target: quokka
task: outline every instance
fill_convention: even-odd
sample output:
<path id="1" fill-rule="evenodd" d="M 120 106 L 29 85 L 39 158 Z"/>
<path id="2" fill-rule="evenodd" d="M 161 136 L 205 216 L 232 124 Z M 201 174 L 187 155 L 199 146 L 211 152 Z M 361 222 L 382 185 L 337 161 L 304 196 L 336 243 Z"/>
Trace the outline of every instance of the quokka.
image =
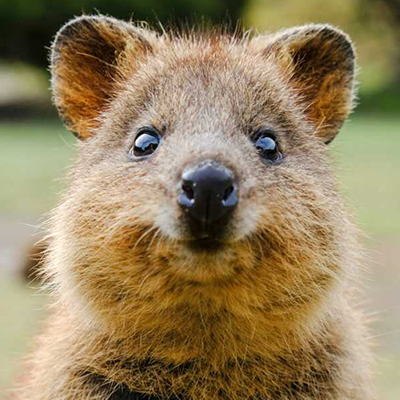
<path id="1" fill-rule="evenodd" d="M 52 47 L 51 66 L 54 101 L 66 126 L 79 138 L 79 157 L 70 177 L 70 186 L 51 220 L 51 242 L 45 268 L 54 296 L 51 316 L 28 362 L 15 398 L 34 400 L 132 399 L 191 400 L 221 399 L 234 400 L 373 400 L 371 357 L 364 318 L 354 305 L 354 287 L 361 260 L 356 230 L 342 202 L 330 166 L 328 148 L 354 105 L 355 52 L 348 35 L 328 25 L 306 25 L 264 35 L 232 35 L 222 32 L 154 33 L 148 27 L 98 15 L 77 17 L 60 30 Z"/>

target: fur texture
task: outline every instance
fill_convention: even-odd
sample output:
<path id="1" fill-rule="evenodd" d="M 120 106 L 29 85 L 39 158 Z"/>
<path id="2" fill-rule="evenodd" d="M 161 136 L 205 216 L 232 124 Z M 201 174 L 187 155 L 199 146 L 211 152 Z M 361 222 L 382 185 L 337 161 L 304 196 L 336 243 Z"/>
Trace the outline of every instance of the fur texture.
<path id="1" fill-rule="evenodd" d="M 312 25 L 285 30 L 274 35 L 234 37 L 222 33 L 177 35 L 165 33 L 159 36 L 143 27 L 100 16 L 76 18 L 59 31 L 52 49 L 53 90 L 55 103 L 68 127 L 80 137 L 78 161 L 71 175 L 71 185 L 51 222 L 52 237 L 46 269 L 55 297 L 52 316 L 38 340 L 19 399 L 105 399 L 351 400 L 372 400 L 371 363 L 363 318 L 354 307 L 354 284 L 360 262 L 357 233 L 341 201 L 329 164 L 326 143 L 332 140 L 351 110 L 354 96 L 354 51 L 347 35 L 327 25 Z M 239 181 L 240 203 L 229 225 L 223 249 L 213 254 L 192 252 L 186 243 L 191 238 L 176 200 L 179 179 L 184 168 L 206 159 L 217 160 L 233 170 Z M 139 163 L 129 159 L 128 154 L 139 128 L 151 125 L 163 133 L 162 143 L 152 157 Z M 284 158 L 280 165 L 266 165 L 260 158 L 249 136 L 265 126 L 274 131 Z"/>

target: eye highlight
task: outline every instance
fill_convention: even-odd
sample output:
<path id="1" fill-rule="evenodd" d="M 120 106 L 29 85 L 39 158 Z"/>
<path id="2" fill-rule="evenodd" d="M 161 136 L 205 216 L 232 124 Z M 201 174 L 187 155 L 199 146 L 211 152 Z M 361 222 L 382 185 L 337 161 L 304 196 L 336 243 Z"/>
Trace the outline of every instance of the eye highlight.
<path id="1" fill-rule="evenodd" d="M 283 159 L 282 153 L 281 153 L 276 139 L 274 135 L 270 130 L 266 130 L 257 133 L 252 140 L 255 147 L 263 160 L 271 163 L 275 163 Z"/>
<path id="2" fill-rule="evenodd" d="M 161 136 L 159 132 L 154 128 L 150 127 L 146 127 L 139 131 L 135 139 L 134 144 L 131 148 L 129 152 L 129 156 L 134 159 L 144 158 L 149 156 L 154 153 L 159 146 L 161 141 Z"/>

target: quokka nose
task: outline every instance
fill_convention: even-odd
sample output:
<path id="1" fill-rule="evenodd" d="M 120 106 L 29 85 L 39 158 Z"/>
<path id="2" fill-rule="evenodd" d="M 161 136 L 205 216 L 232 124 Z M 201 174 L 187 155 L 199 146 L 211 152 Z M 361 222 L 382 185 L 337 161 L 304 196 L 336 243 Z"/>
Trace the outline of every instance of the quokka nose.
<path id="1" fill-rule="evenodd" d="M 214 225 L 230 215 L 238 204 L 238 191 L 233 172 L 226 167 L 214 161 L 209 160 L 187 170 L 182 174 L 181 187 L 181 192 L 178 197 L 178 202 L 182 208 L 186 211 L 189 218 L 189 224 L 206 232 Z M 221 231 L 224 226 L 220 226 Z"/>

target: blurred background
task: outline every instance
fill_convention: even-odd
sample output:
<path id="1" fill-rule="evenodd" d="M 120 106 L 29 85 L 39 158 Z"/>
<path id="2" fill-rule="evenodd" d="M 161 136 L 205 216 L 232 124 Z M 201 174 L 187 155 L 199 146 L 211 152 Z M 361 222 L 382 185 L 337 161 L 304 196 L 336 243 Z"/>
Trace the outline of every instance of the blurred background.
<path id="1" fill-rule="evenodd" d="M 253 27 L 259 31 L 273 31 L 283 27 L 310 22 L 329 23 L 338 26 L 350 34 L 358 47 L 360 92 L 358 109 L 330 147 L 343 193 L 359 224 L 366 233 L 364 240 L 367 249 L 369 272 L 365 278 L 365 298 L 363 304 L 371 321 L 373 339 L 378 357 L 377 376 L 380 399 L 400 400 L 400 98 L 400 0 L 204 0 L 112 0 L 0 0 L 0 400 L 18 371 L 18 361 L 26 354 L 32 335 L 37 332 L 46 313 L 47 297 L 37 290 L 38 283 L 27 283 L 25 270 L 29 249 L 42 235 L 41 225 L 50 209 L 55 205 L 64 186 L 65 171 L 75 157 L 75 138 L 61 126 L 51 102 L 48 67 L 48 47 L 60 26 L 77 14 L 98 12 L 125 19 L 146 20 L 158 26 L 158 22 L 167 25 L 206 20 L 215 23 L 230 21 L 233 29 L 238 21 L 245 28 Z"/>

